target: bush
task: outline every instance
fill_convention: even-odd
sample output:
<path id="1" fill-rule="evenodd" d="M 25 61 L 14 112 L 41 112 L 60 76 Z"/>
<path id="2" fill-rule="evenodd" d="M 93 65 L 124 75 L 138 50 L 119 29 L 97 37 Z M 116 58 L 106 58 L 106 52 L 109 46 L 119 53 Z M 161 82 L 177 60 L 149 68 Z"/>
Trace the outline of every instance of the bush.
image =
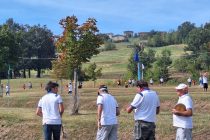
<path id="1" fill-rule="evenodd" d="M 115 44 L 110 42 L 106 42 L 104 45 L 104 49 L 102 50 L 107 51 L 112 50 L 116 50 L 116 45 Z"/>

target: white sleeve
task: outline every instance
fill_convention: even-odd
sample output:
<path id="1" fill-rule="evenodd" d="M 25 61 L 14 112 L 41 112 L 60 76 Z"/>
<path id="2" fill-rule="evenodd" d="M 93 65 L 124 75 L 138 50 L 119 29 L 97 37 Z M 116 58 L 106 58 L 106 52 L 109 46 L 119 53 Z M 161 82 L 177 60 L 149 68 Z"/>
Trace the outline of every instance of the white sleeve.
<path id="1" fill-rule="evenodd" d="M 41 98 L 38 103 L 38 107 L 42 108 L 42 98 Z"/>
<path id="2" fill-rule="evenodd" d="M 185 103 L 186 109 L 193 109 L 193 103 L 191 98 L 189 97 L 188 96 L 188 100 L 185 101 Z"/>
<path id="3" fill-rule="evenodd" d="M 139 94 L 136 94 L 131 104 L 132 107 L 137 108 L 141 103 L 143 99 L 143 95 L 138 93 Z"/>
<path id="4" fill-rule="evenodd" d="M 97 98 L 97 106 L 99 104 L 103 104 L 103 98 L 100 94 Z"/>

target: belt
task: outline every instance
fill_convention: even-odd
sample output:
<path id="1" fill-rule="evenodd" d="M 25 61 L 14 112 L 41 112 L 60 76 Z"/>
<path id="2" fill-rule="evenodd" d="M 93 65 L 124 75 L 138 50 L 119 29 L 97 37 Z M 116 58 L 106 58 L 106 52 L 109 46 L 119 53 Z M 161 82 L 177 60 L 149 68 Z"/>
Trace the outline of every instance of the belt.
<path id="1" fill-rule="evenodd" d="M 154 124 L 154 122 L 149 122 L 142 120 L 135 120 L 141 123 L 150 123 Z"/>

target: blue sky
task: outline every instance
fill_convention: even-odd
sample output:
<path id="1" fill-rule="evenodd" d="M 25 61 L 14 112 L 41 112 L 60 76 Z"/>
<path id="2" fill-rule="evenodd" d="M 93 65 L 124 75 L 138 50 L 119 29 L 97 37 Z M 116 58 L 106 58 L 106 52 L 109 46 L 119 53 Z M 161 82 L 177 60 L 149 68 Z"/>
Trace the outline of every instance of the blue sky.
<path id="1" fill-rule="evenodd" d="M 176 30 L 179 25 L 185 21 L 189 21 L 197 26 L 210 22 L 210 0 L 0 0 L 0 24 L 4 23 L 8 18 L 13 18 L 17 23 L 24 24 L 35 25 L 39 24 L 42 25 L 46 25 L 53 33 L 57 35 L 61 34 L 63 30 L 59 24 L 60 19 L 70 16 L 75 15 L 78 19 L 80 24 L 84 22 L 87 18 L 92 17 L 98 21 L 97 25 L 101 33 L 107 33 L 122 34 L 126 30 L 130 30 L 136 32 L 149 31 L 153 30 L 164 31 Z"/>

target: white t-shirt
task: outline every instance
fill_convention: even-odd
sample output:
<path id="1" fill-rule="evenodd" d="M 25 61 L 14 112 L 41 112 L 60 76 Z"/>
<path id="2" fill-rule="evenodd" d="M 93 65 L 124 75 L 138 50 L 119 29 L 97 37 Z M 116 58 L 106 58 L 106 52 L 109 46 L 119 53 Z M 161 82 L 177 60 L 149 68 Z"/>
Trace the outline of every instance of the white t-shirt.
<path id="1" fill-rule="evenodd" d="M 42 108 L 43 120 L 43 124 L 61 124 L 61 118 L 59 110 L 59 104 L 63 102 L 61 96 L 57 94 L 53 93 L 48 93 L 45 95 L 39 100 L 38 107 Z"/>
<path id="2" fill-rule="evenodd" d="M 189 82 L 192 82 L 191 78 L 189 78 L 188 77 L 187 82 L 191 83 Z"/>
<path id="3" fill-rule="evenodd" d="M 70 85 L 67 87 L 69 87 L 69 91 L 72 91 L 73 87 L 72 84 L 68 84 Z"/>
<path id="4" fill-rule="evenodd" d="M 203 83 L 208 83 L 208 81 L 207 77 L 203 76 Z"/>
<path id="5" fill-rule="evenodd" d="M 183 128 L 193 128 L 192 116 L 188 117 L 182 116 L 178 116 L 173 114 L 173 126 Z M 186 109 L 193 109 L 193 103 L 191 97 L 190 98 L 189 94 L 185 94 L 180 97 L 179 98 L 178 102 L 176 103 L 181 103 L 185 105 L 186 107 Z"/>
<path id="6" fill-rule="evenodd" d="M 131 106 L 135 108 L 134 113 L 134 120 L 140 120 L 150 122 L 155 122 L 156 120 L 156 110 L 160 105 L 160 103 L 158 95 L 155 91 L 151 90 L 147 89 L 149 90 L 145 90 L 140 93 L 137 93 L 134 98 L 131 104 Z"/>
<path id="7" fill-rule="evenodd" d="M 116 108 L 118 107 L 117 101 L 115 99 L 112 95 L 105 93 L 101 93 L 97 98 L 97 105 L 102 104 L 102 109 L 103 107 L 101 117 L 101 125 L 110 125 L 117 124 Z"/>

